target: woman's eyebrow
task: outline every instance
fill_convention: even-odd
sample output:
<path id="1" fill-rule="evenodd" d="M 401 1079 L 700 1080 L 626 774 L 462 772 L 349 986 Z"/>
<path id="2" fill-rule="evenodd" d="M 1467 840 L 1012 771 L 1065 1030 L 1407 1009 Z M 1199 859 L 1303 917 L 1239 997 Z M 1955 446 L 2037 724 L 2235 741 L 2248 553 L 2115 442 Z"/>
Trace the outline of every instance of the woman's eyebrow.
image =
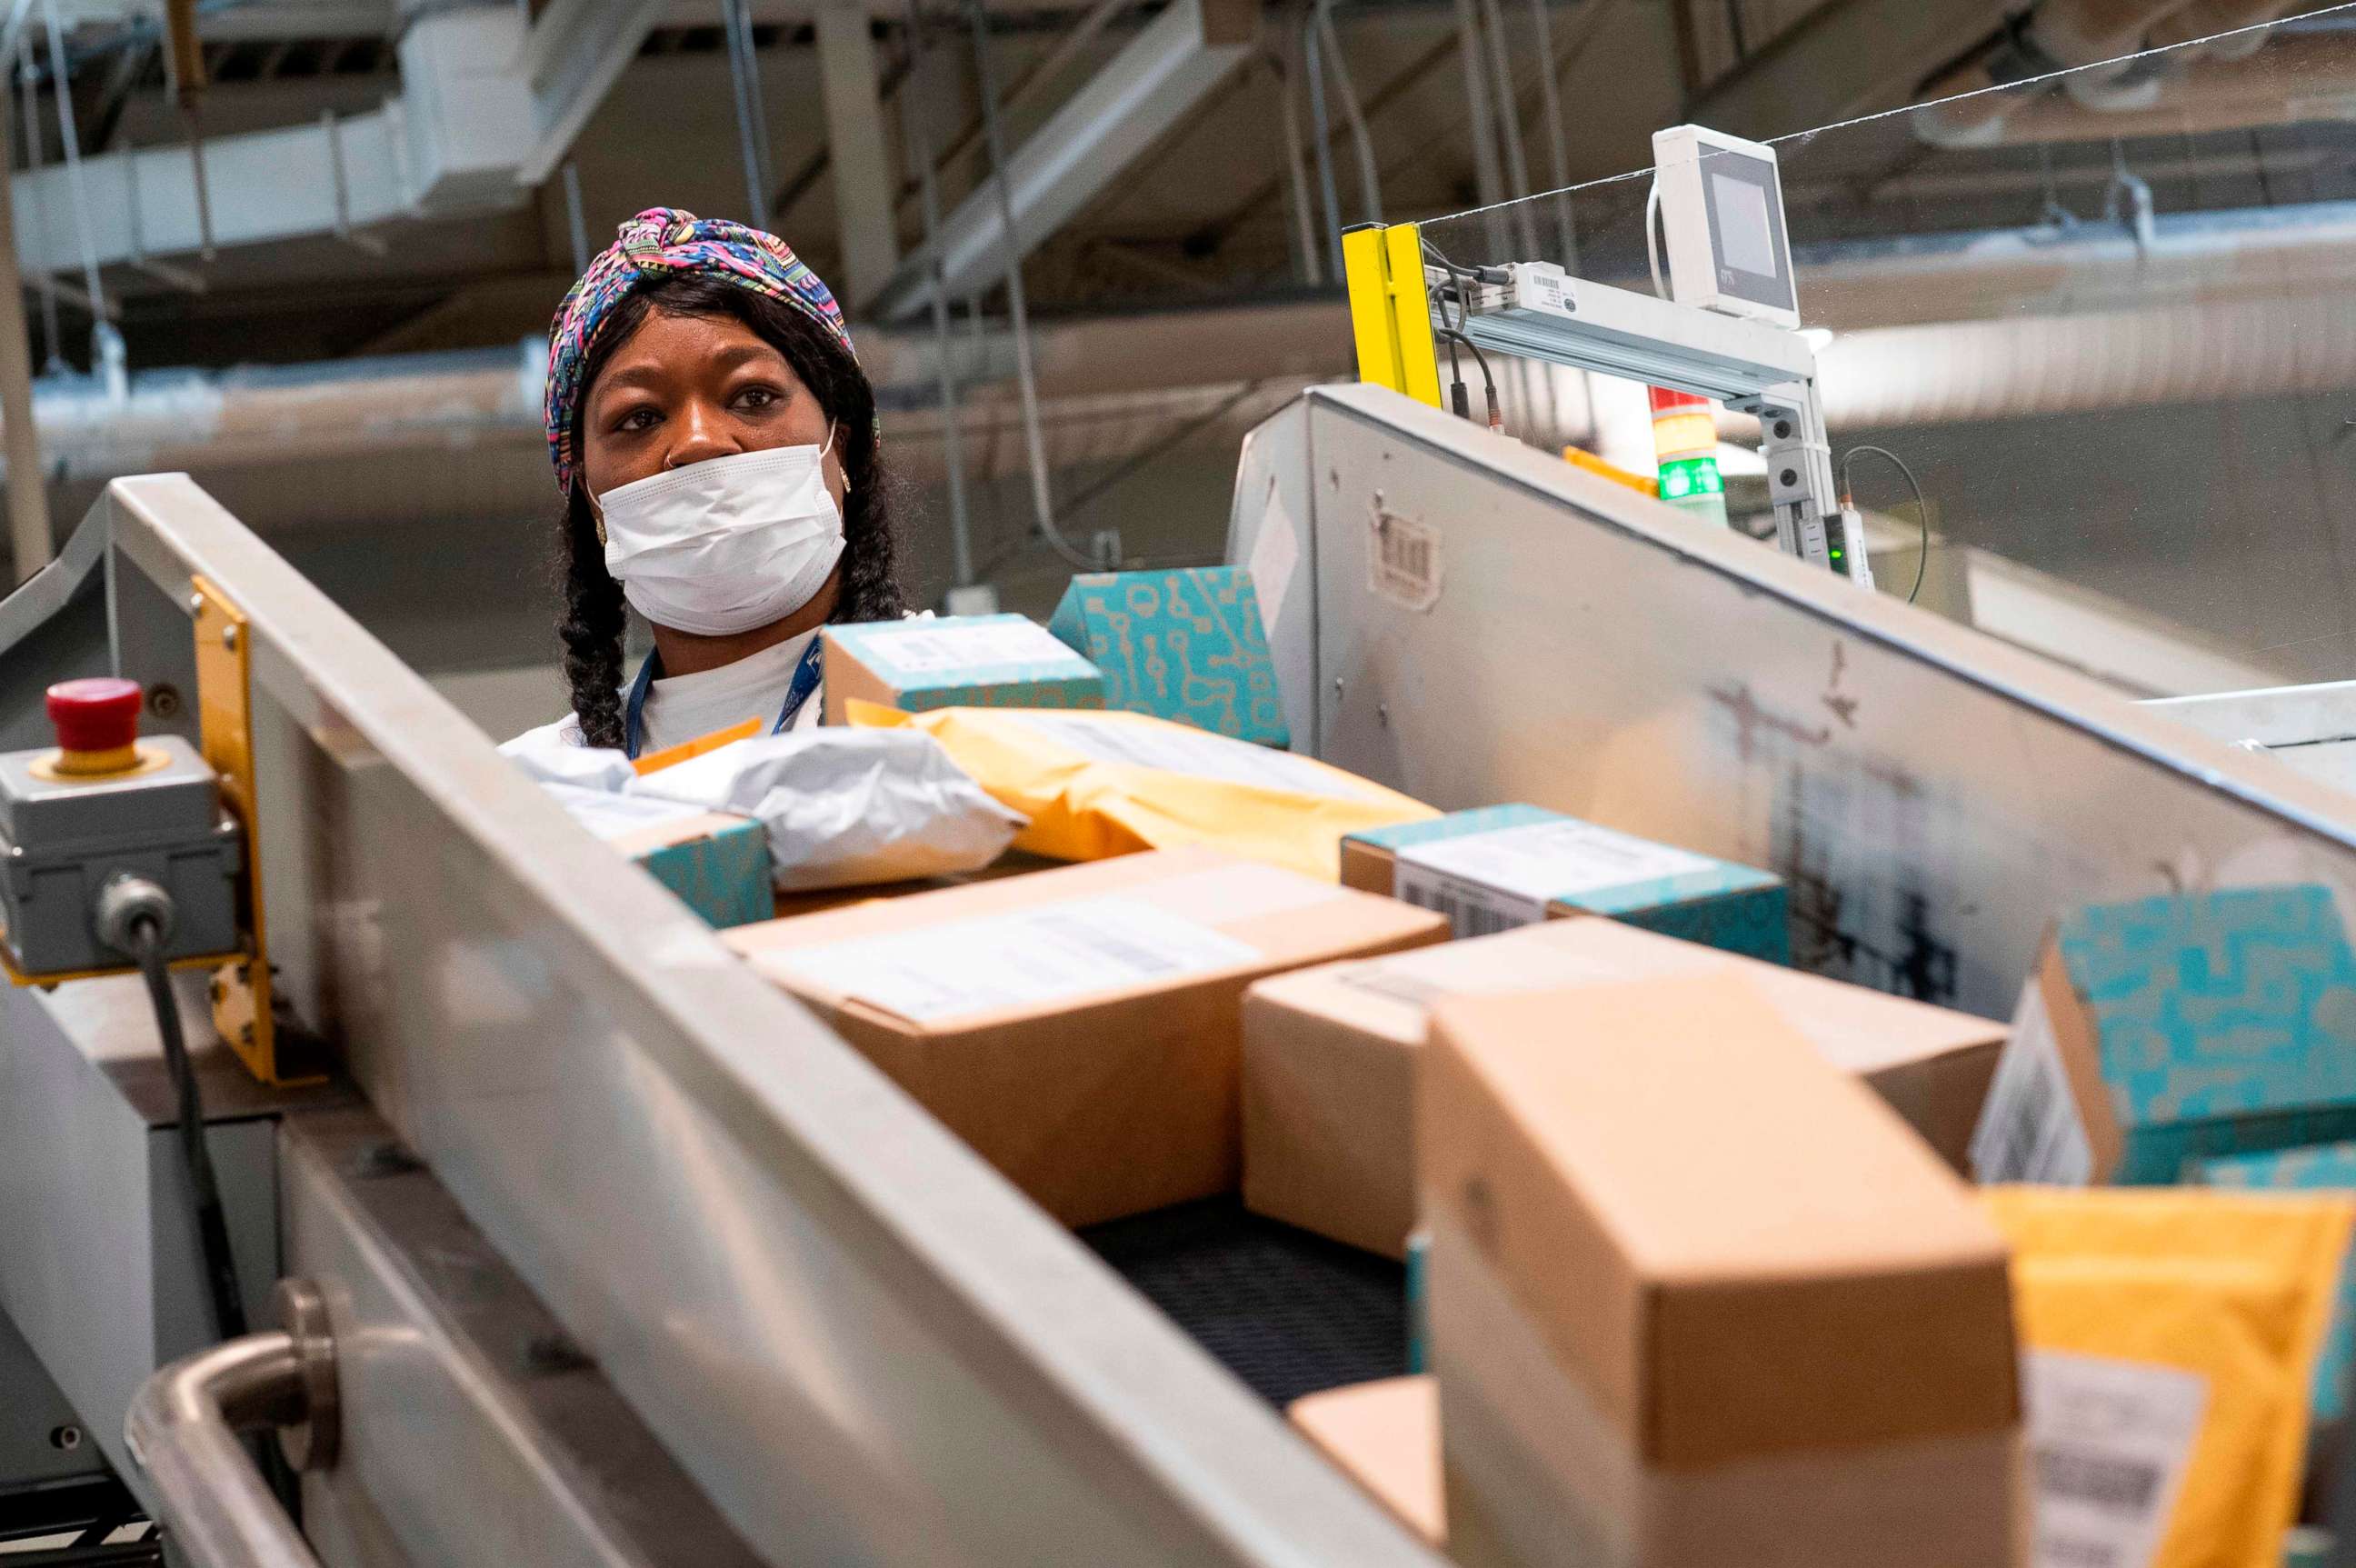
<path id="1" fill-rule="evenodd" d="M 668 373 L 663 367 L 649 363 L 631 366 L 610 371 L 598 379 L 597 390 L 602 391 L 610 388 L 650 388 L 658 386 L 667 378 Z"/>

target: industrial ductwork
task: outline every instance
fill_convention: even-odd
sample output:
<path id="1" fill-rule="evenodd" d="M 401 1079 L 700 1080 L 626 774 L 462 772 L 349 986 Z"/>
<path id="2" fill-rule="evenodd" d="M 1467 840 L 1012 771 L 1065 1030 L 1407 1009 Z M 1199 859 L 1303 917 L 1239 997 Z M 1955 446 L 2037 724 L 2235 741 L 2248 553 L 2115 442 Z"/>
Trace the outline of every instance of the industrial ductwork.
<path id="1" fill-rule="evenodd" d="M 2109 117 L 2152 110 L 2166 102 L 2174 116 L 2191 112 L 2215 66 L 2245 60 L 2267 42 L 2265 26 L 2289 8 L 2289 0 L 2048 0 L 1976 59 L 1933 84 L 1929 92 L 1938 102 L 1912 117 L 1917 135 L 1933 145 L 1967 148 L 2016 141 L 2094 138 L 2129 134 Z M 2057 81 L 2008 92 L 1990 91 L 2050 76 Z M 2017 123 L 2035 115 L 2037 133 L 2021 133 Z M 2056 110 L 2057 99 L 2074 106 L 2076 113 Z"/>
<path id="2" fill-rule="evenodd" d="M 2356 324 L 2340 297 L 2348 253 L 2356 247 L 2356 204 L 2313 204 L 2266 215 L 2189 214 L 2162 218 L 2147 242 L 2091 223 L 2072 231 L 2010 231 L 1803 249 L 1798 257 L 1806 287 L 1838 305 L 1837 334 L 1819 356 L 1828 421 L 1846 430 L 2356 388 Z M 87 379 L 41 382 L 36 407 L 50 480 L 74 487 L 147 469 L 334 471 L 344 480 L 360 462 L 386 482 L 300 485 L 306 521 L 375 519 L 388 503 L 373 491 L 407 491 L 404 502 L 497 513 L 545 506 L 549 494 L 540 432 L 541 345 L 336 362 L 303 368 L 143 373 L 118 403 Z M 1121 459 L 1171 440 L 1225 440 L 1302 385 L 1352 374 L 1349 317 L 1340 301 L 1307 301 L 1049 323 L 1034 338 L 1046 455 L 1053 467 Z M 862 340 L 899 472 L 920 483 L 943 473 L 935 338 L 922 330 L 870 328 Z M 998 331 L 954 342 L 967 473 L 980 479 L 1020 472 L 1023 461 L 1011 343 Z M 1561 440 L 1586 440 L 1593 427 L 1583 379 L 1564 371 L 1536 410 Z M 450 451 L 469 453 L 463 492 L 448 481 Z M 1519 376 L 1500 378 L 1519 428 Z"/>
<path id="3" fill-rule="evenodd" d="M 646 0 L 561 0 L 530 27 L 515 7 L 498 5 L 435 11 L 416 17 L 399 40 L 402 94 L 370 113 L 209 139 L 191 146 L 131 149 L 15 175 L 12 194 L 20 262 L 27 272 L 55 273 L 230 246 L 354 232 L 393 218 L 443 217 L 513 206 L 544 175 L 642 38 L 659 6 Z"/>

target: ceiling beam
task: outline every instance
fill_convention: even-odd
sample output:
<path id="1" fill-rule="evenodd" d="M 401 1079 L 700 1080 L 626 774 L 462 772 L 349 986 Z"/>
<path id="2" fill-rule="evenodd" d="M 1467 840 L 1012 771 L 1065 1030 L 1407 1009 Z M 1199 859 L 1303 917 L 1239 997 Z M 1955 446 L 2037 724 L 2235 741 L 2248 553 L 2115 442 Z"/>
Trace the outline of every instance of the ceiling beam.
<path id="1" fill-rule="evenodd" d="M 1252 48 L 1257 8 L 1233 0 L 1174 0 L 1079 89 L 1012 156 L 1004 173 L 1012 213 L 1016 258 L 1028 253 L 1100 193 L 1218 85 Z M 993 180 L 984 182 L 946 217 L 933 242 L 905 258 L 876 302 L 876 314 L 888 320 L 905 320 L 927 308 L 936 286 L 960 299 L 991 285 L 1007 263 L 1008 236 Z"/>
<path id="2" fill-rule="evenodd" d="M 522 66 L 533 99 L 534 145 L 523 150 L 516 183 L 527 188 L 539 185 L 562 161 L 579 133 L 667 9 L 667 0 L 554 0 L 532 23 L 525 46 Z"/>
<path id="3" fill-rule="evenodd" d="M 2003 0 L 1827 0 L 1817 10 L 1697 95 L 1688 115 L 1691 122 L 1739 135 L 1762 139 L 1810 129 L 1906 102 L 1922 81 L 2003 23 Z"/>

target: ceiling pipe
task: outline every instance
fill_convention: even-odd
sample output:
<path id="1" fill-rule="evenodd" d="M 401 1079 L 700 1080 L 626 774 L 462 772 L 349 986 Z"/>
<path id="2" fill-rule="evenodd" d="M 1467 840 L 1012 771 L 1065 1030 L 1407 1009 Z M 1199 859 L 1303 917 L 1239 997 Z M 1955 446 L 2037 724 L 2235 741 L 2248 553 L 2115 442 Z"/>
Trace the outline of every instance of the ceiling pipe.
<path id="1" fill-rule="evenodd" d="M 2168 56 L 2167 74 L 2150 76 L 2166 86 L 2163 95 L 2148 106 L 2092 106 L 2066 94 L 2039 93 L 2015 103 L 1995 93 L 1996 113 L 1988 113 L 1985 99 L 1967 105 L 1933 105 L 1914 116 L 1916 134 L 1932 145 L 1971 148 L 2200 134 L 2282 122 L 2295 104 L 2327 105 L 2356 94 L 2356 47 L 2342 34 L 2279 36 L 2261 58 L 2253 51 L 2198 55 L 2188 70 L 2177 68 L 2178 55 Z M 1960 109 L 1975 110 L 1974 123 L 1957 134 Z M 2264 39 L 2271 35 L 2262 29 L 2242 36 Z"/>
<path id="2" fill-rule="evenodd" d="M 1997 44 L 1933 84 L 1929 96 L 1937 101 L 1911 118 L 1922 140 L 1941 146 L 1978 146 L 1998 134 L 2004 119 L 2026 102 L 2051 90 L 2051 84 L 2011 93 L 1989 91 L 2062 71 L 2062 87 L 2089 107 L 2140 107 L 2156 87 L 2132 60 L 2147 33 L 2187 6 L 2190 0 L 2045 0 L 2024 23 L 2008 29 Z"/>
<path id="3" fill-rule="evenodd" d="M 2247 59 L 2264 48 L 2270 35 L 2265 26 L 2280 18 L 2292 5 L 2295 0 L 2190 0 L 2187 5 L 2154 28 L 2148 40 L 2153 48 L 2185 48 L 2184 59 L 2234 61 Z"/>

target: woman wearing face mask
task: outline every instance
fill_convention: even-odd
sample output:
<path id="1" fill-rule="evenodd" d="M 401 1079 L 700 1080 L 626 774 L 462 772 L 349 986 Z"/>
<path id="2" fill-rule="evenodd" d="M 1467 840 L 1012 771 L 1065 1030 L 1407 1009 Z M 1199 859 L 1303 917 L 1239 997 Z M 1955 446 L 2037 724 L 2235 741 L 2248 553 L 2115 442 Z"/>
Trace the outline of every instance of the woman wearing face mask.
<path id="1" fill-rule="evenodd" d="M 635 758 L 753 718 L 773 732 L 812 726 L 820 710 L 818 628 L 825 623 L 900 618 L 873 397 L 829 288 L 776 237 L 734 223 L 658 208 L 633 218 L 565 297 L 553 324 L 543 412 L 564 508 L 562 545 L 566 610 L 559 628 L 573 714 L 509 742 L 512 749 L 555 744 L 622 748 Z M 654 649 L 626 683 L 622 661 L 626 604 L 650 623 Z"/>

